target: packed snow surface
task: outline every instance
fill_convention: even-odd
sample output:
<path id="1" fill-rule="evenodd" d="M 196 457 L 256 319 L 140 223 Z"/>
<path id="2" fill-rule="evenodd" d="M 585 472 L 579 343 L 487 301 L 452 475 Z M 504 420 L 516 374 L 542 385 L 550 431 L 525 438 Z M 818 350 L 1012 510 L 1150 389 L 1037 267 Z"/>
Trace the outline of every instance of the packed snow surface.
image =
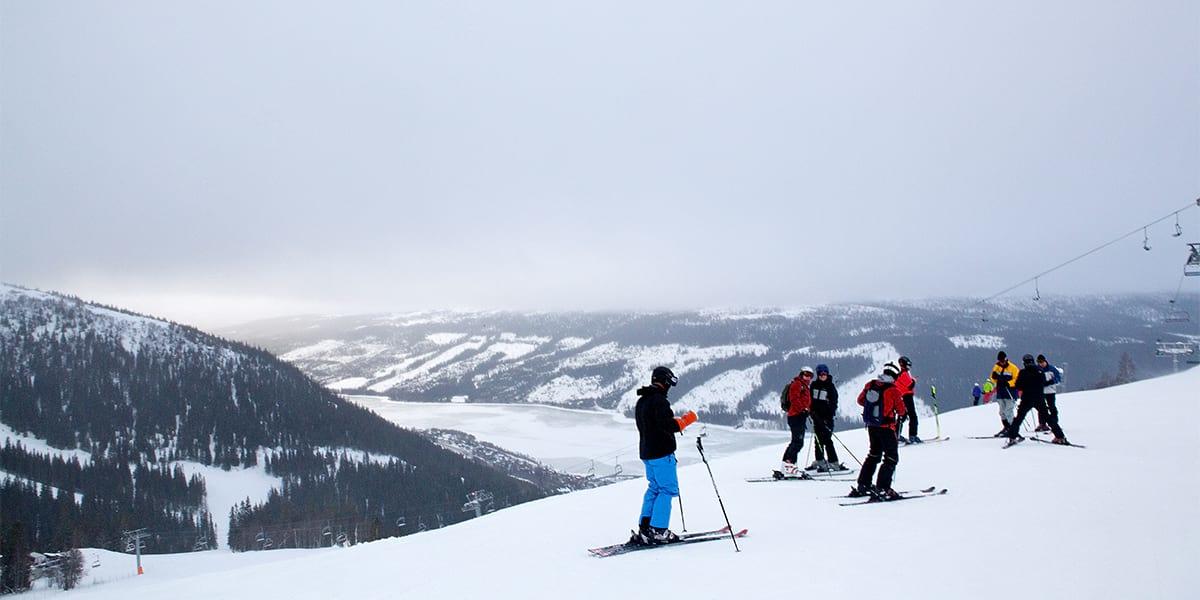
<path id="1" fill-rule="evenodd" d="M 343 549 L 232 554 L 224 552 L 145 557 L 146 575 L 77 589 L 71 598 L 206 600 L 214 598 L 364 599 L 389 598 L 596 598 L 605 600 L 673 596 L 692 598 L 777 598 L 793 595 L 824 599 L 875 597 L 936 599 L 1095 598 L 1192 598 L 1200 536 L 1199 431 L 1194 416 L 1200 370 L 1103 390 L 1059 395 L 1060 416 L 1069 439 L 1088 446 L 1087 450 L 1027 442 L 1003 451 L 999 440 L 966 438 L 994 433 L 999 425 L 995 404 L 969 408 L 941 416 L 941 429 L 950 441 L 903 448 L 895 487 L 906 490 L 935 484 L 951 489 L 945 496 L 874 506 L 839 507 L 834 495 L 846 492 L 848 482 L 746 483 L 744 478 L 764 475 L 779 462 L 780 446 L 729 454 L 709 450 L 711 467 L 733 526 L 750 528 L 738 554 L 729 541 L 659 549 L 599 560 L 587 554 L 586 548 L 623 541 L 636 520 L 645 483 L 636 480 L 521 505 L 448 528 Z M 724 525 L 705 464 L 695 464 L 679 469 L 689 531 Z M 861 458 L 867 449 L 865 431 L 843 431 L 838 436 Z M 680 443 L 680 456 L 697 457 L 692 428 Z M 1137 412 L 1136 438 L 1129 434 L 1131 409 L 1154 406 Z M 679 510 L 674 511 L 671 527 L 682 530 Z M 109 553 L 105 565 L 122 560 Z M 723 434 L 709 427 L 709 440 Z M 121 568 L 133 570 L 128 557 Z"/>

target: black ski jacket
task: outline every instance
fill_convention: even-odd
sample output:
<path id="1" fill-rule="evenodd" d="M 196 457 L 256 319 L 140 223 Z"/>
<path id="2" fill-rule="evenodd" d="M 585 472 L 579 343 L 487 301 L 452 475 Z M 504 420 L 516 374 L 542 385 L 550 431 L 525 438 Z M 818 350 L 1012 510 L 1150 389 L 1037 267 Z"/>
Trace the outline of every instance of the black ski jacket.
<path id="1" fill-rule="evenodd" d="M 639 397 L 635 407 L 635 417 L 640 439 L 639 452 L 641 460 L 651 460 L 668 456 L 676 451 L 676 442 L 674 434 L 680 431 L 669 403 L 665 389 L 652 385 L 636 390 Z"/>
<path id="2" fill-rule="evenodd" d="M 836 415 L 838 402 L 838 392 L 831 376 L 825 381 L 816 378 L 811 384 L 810 388 L 812 401 L 810 410 L 815 414 L 824 417 L 831 417 Z"/>
<path id="3" fill-rule="evenodd" d="M 1044 400 L 1044 391 L 1045 381 L 1043 371 L 1035 365 L 1028 365 L 1020 370 L 1014 387 L 1021 393 L 1021 402 L 1038 402 Z"/>

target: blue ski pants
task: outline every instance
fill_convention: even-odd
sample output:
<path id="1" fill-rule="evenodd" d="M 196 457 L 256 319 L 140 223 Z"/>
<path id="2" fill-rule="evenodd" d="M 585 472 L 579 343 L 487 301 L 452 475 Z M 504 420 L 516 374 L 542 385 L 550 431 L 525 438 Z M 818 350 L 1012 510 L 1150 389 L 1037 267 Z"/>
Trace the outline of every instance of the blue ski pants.
<path id="1" fill-rule="evenodd" d="M 648 486 L 644 496 L 640 516 L 650 519 L 650 526 L 658 528 L 669 528 L 673 498 L 679 495 L 679 491 L 677 475 L 677 461 L 673 453 L 661 458 L 649 460 L 643 460 Z"/>

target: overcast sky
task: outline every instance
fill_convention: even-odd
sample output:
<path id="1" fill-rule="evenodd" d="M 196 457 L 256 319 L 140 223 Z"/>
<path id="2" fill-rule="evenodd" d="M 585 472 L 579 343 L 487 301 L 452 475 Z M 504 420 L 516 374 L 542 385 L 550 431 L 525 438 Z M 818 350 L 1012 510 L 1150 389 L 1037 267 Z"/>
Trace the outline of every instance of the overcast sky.
<path id="1" fill-rule="evenodd" d="M 1191 202 L 1200 194 L 1200 2 L 567 2 L 64 2 L 0 0 L 0 281 L 62 291 L 208 327 L 279 314 L 458 307 L 537 309 L 672 308 L 803 305 L 817 302 L 989 294 Z M 1180 214 L 1186 236 L 1172 239 L 1173 219 L 1150 230 L 1152 252 L 1143 252 L 1141 234 L 1040 281 L 1042 293 L 1175 291 L 1187 241 L 1200 241 L 1200 208 Z"/>

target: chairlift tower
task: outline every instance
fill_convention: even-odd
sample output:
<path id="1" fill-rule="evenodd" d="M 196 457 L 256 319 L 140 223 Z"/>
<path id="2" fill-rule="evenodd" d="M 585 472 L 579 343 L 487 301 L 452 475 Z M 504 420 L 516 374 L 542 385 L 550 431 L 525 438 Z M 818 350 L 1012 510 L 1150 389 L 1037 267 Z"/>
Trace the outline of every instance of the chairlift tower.
<path id="1" fill-rule="evenodd" d="M 144 544 L 143 540 L 150 535 L 145 528 L 140 528 L 135 530 L 131 530 L 123 532 L 123 536 L 125 547 L 127 552 L 135 552 L 136 556 L 137 571 L 137 575 L 143 575 L 144 573 L 141 561 L 141 553 L 144 548 Z"/>
<path id="2" fill-rule="evenodd" d="M 475 517 L 479 517 L 484 512 L 490 511 L 494 498 L 493 494 L 485 490 L 478 490 L 469 493 L 467 496 L 468 501 L 462 506 L 462 512 L 475 512 Z"/>
<path id="3" fill-rule="evenodd" d="M 1178 367 L 1180 356 L 1193 356 L 1198 352 L 1195 344 L 1187 342 L 1170 342 L 1156 341 L 1156 356 L 1162 357 L 1166 356 L 1170 356 L 1173 361 L 1174 372 L 1178 372 Z"/>

